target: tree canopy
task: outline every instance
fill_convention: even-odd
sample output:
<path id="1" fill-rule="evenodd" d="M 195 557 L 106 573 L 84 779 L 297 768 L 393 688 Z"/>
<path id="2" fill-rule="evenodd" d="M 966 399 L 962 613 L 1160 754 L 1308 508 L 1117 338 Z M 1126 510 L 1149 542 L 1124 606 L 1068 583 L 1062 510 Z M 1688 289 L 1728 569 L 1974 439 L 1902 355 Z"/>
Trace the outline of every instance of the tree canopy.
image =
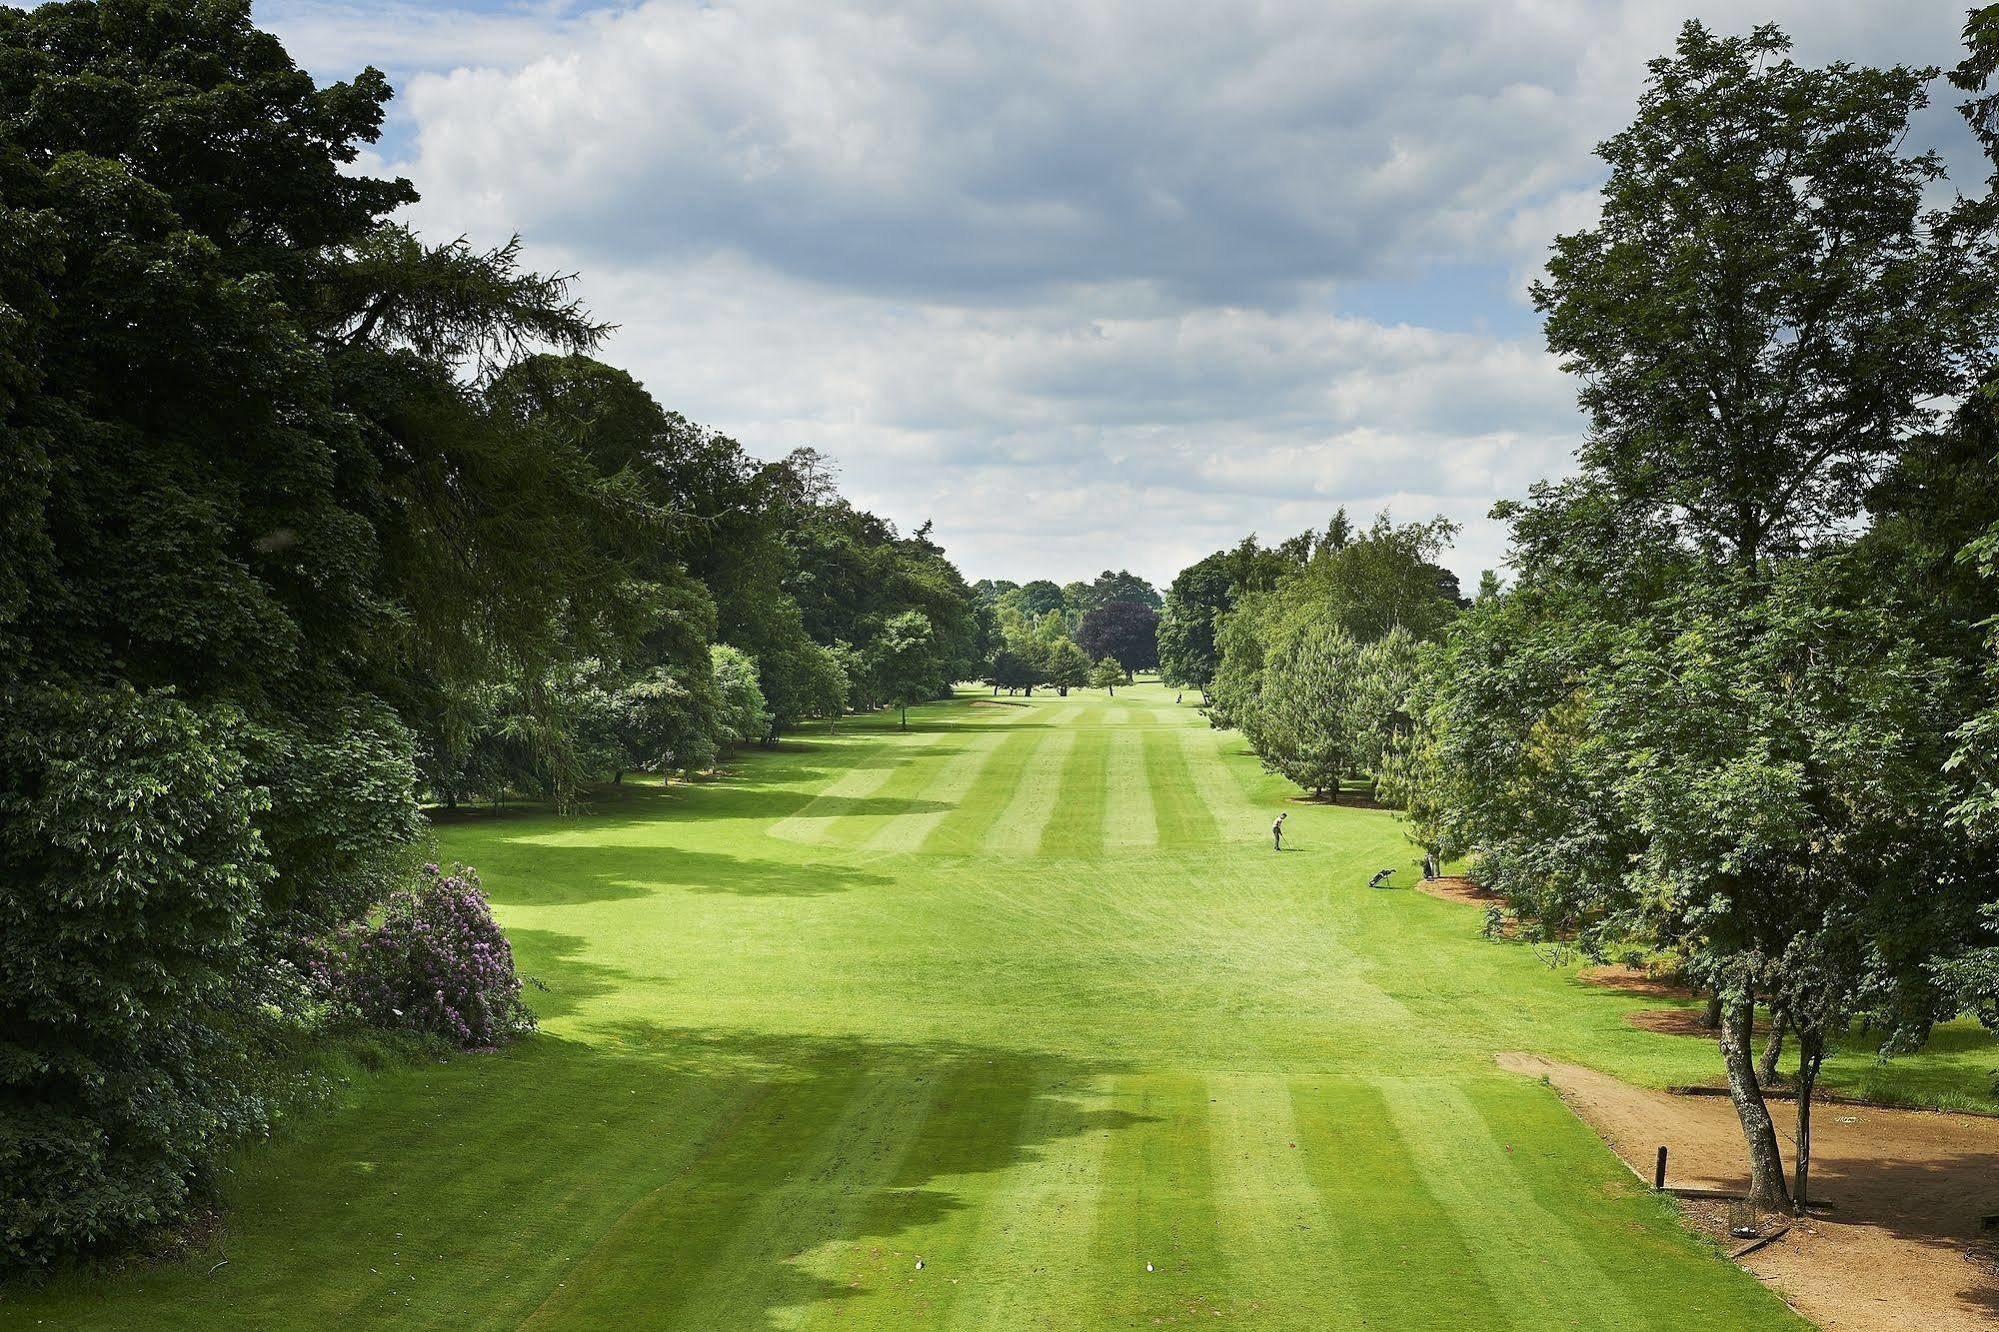
<path id="1" fill-rule="evenodd" d="M 1989 833 L 1962 812 L 1978 798 L 1950 744 L 1977 729 L 1977 625 L 1991 615 L 1990 592 L 1962 568 L 1969 534 L 1992 515 L 1990 486 L 1958 479 L 1944 458 L 1991 456 L 1977 384 L 1989 340 L 1991 216 L 1976 202 L 1939 219 L 1923 211 L 1939 161 L 1904 147 L 1933 70 L 1799 67 L 1774 27 L 1733 39 L 1687 24 L 1674 55 L 1655 61 L 1633 125 L 1603 146 L 1610 172 L 1598 225 L 1559 239 L 1535 298 L 1592 422 L 1574 477 L 1498 510 L 1513 523 L 1514 587 L 1481 593 L 1419 676 L 1413 732 L 1393 766 L 1422 838 L 1445 854 L 1463 853 L 1536 929 L 1594 950 L 1632 939 L 1669 957 L 1720 998 L 1723 1058 L 1759 1201 L 1803 1205 L 1810 1157 L 1810 1092 L 1828 1035 L 1857 1014 L 1884 1032 L 1888 1051 L 1920 1042 L 1934 1023 L 1971 1006 L 1993 925 L 1974 865 L 1990 852 Z M 1788 1186 L 1749 1038 L 1759 1002 L 1795 1033 L 1800 1059 L 1795 1183 Z M 1933 402 L 1955 396 L 1967 404 L 1939 435 Z"/>

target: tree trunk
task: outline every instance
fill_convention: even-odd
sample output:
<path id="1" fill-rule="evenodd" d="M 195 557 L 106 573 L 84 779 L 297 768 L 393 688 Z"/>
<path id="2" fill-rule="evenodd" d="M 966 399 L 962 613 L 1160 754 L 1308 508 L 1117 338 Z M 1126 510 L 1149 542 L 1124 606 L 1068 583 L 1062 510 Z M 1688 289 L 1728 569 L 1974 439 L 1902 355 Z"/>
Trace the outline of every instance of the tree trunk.
<path id="1" fill-rule="evenodd" d="M 1787 1028 L 1786 1016 L 1780 1011 L 1773 1013 L 1771 1029 L 1757 1069 L 1758 1085 L 1767 1088 L 1775 1082 Z"/>
<path id="2" fill-rule="evenodd" d="M 1701 1021 L 1701 1026 L 1708 1030 L 1718 1030 L 1722 1022 L 1722 999 L 1718 990 L 1709 997 Z"/>
<path id="3" fill-rule="evenodd" d="M 1811 1153 L 1811 1102 L 1825 1047 L 1823 1028 L 1800 1028 L 1797 1033 L 1799 1068 L 1797 1081 L 1796 1128 L 1794 1139 L 1795 1159 L 1795 1180 L 1793 1196 L 1793 1209 L 1797 1215 L 1804 1215 L 1808 1206 Z"/>
<path id="4" fill-rule="evenodd" d="M 900 722 L 899 729 L 907 731 L 907 709 L 906 705 L 902 705 L 899 710 L 900 714 Z"/>
<path id="5" fill-rule="evenodd" d="M 1790 1202 L 1774 1125 L 1755 1077 L 1753 1046 L 1754 995 L 1745 989 L 1741 994 L 1727 997 L 1720 1027 L 1720 1043 L 1728 1078 L 1729 1092 L 1745 1138 L 1750 1172 L 1749 1199 L 1772 1209 L 1788 1209 Z"/>
<path id="6" fill-rule="evenodd" d="M 621 785 L 622 781 L 623 769 L 614 771 L 613 782 L 614 785 Z"/>

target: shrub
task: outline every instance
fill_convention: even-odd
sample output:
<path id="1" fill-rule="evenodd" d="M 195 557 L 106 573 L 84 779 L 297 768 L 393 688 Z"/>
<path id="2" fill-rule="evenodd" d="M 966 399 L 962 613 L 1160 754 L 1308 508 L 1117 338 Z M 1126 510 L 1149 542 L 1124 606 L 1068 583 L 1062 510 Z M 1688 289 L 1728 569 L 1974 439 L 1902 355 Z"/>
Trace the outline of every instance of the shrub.
<path id="1" fill-rule="evenodd" d="M 493 918 L 475 869 L 460 865 L 447 875 L 434 864 L 425 866 L 417 885 L 392 895 L 379 923 L 352 931 L 329 962 L 327 980 L 369 1022 L 385 1027 L 410 1029 L 442 1037 L 462 1047 L 489 1046 L 534 1029 L 534 1018 L 520 997 L 522 989 L 509 944 Z"/>
<path id="2" fill-rule="evenodd" d="M 219 1147 L 263 1125 L 267 1106 L 244 1077 L 236 1042 L 224 1028 L 241 980 L 245 936 L 272 872 L 255 825 L 266 797 L 246 780 L 248 725 L 234 708 L 193 706 L 162 690 L 43 689 L 0 695 L 0 1171 L 0 1265 L 42 1266 L 68 1254 L 116 1246 L 185 1213 Z"/>

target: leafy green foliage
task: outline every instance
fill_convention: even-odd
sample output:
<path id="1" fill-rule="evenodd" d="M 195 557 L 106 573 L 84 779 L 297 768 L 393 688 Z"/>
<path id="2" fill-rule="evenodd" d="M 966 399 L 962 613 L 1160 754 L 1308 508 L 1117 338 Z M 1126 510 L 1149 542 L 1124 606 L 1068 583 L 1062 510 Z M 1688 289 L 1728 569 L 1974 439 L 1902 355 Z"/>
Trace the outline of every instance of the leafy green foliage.
<path id="1" fill-rule="evenodd" d="M 1933 243 L 1922 220 L 1924 190 L 1943 173 L 1936 154 L 1904 155 L 1905 133 L 1934 69 L 1800 66 L 1785 57 L 1790 41 L 1769 25 L 1745 37 L 1720 37 L 1689 21 L 1673 56 L 1655 60 L 1634 122 L 1600 149 L 1610 169 L 1597 226 L 1558 239 L 1534 302 L 1546 314 L 1549 345 L 1583 381 L 1578 396 L 1594 427 L 1579 457 L 1587 478 L 1633 535 L 1670 536 L 1751 569 L 1765 556 L 1797 552 L 1858 506 L 1867 482 L 1905 429 L 1928 419 L 1927 403 L 1954 391 L 1969 328 L 1959 313 L 1976 286 L 1963 281 L 1958 245 Z"/>
<path id="2" fill-rule="evenodd" d="M 1227 566 L 1228 552 L 1217 552 L 1179 572 L 1165 595 L 1157 637 L 1159 664 L 1162 681 L 1170 685 L 1206 688 L 1213 679 L 1220 661 L 1215 638 L 1217 621 L 1234 607 L 1239 589 Z"/>
<path id="3" fill-rule="evenodd" d="M 1977 399 L 1939 436 L 1927 402 L 1965 392 L 1968 356 L 1989 322 L 1990 213 L 1964 206 L 1944 221 L 1922 216 L 1922 192 L 1941 172 L 1934 155 L 1903 156 L 1904 135 L 1933 70 L 1797 67 L 1775 28 L 1723 39 L 1689 23 L 1674 56 L 1656 61 L 1635 122 L 1603 147 L 1611 170 L 1599 226 L 1559 240 L 1536 298 L 1593 421 L 1577 478 L 1500 511 L 1514 521 L 1515 590 L 1484 591 L 1422 673 L 1413 735 L 1392 767 L 1426 845 L 1463 853 L 1544 937 L 1575 937 L 1593 953 L 1630 941 L 1673 957 L 1722 999 L 1721 1046 L 1759 1200 L 1790 1200 L 1748 1039 L 1759 1000 L 1786 1018 L 1801 1050 L 1798 1200 L 1807 1184 L 1810 1089 L 1830 1036 L 1857 1013 L 1906 1049 L 1965 1004 L 1991 936 L 1978 864 L 1992 849 L 1966 809 L 1949 737 L 1974 734 L 1980 592 L 1953 550 L 1990 510 L 1990 487 L 1958 476 L 1985 422 Z M 1875 525 L 1855 534 L 1866 501 Z"/>
<path id="4" fill-rule="evenodd" d="M 945 674 L 948 663 L 929 619 L 920 611 L 910 610 L 890 617 L 866 658 L 874 695 L 901 712 L 901 725 L 906 729 L 908 706 L 938 696 L 948 685 Z"/>
<path id="5" fill-rule="evenodd" d="M 1065 695 L 1070 688 L 1083 687 L 1089 683 L 1091 663 L 1087 653 L 1072 639 L 1065 636 L 1055 640 L 1048 648 L 1044 665 L 1047 683 Z"/>
<path id="6" fill-rule="evenodd" d="M 1131 673 L 1156 669 L 1158 665 L 1158 634 L 1160 615 L 1151 606 L 1140 600 L 1114 600 L 1098 604 L 1084 614 L 1075 639 L 1082 650 L 1100 659 L 1115 658 Z"/>
<path id="7" fill-rule="evenodd" d="M 0 990 L 6 1010 L 0 1045 L 0 1251 L 9 1262 L 42 1264 L 73 1251 L 122 1243 L 184 1207 L 219 1145 L 262 1125 L 265 1107 L 236 1080 L 223 1014 L 246 986 L 241 975 L 264 894 L 277 876 L 257 824 L 269 811 L 269 796 L 251 782 L 252 729 L 241 711 L 225 705 L 195 707 L 163 690 L 40 688 L 6 695 L 7 726 L 0 730 Z"/>
<path id="8" fill-rule="evenodd" d="M 1232 608 L 1218 613 L 1215 671 L 1206 688 L 1212 725 L 1238 729 L 1267 766 L 1317 794 L 1337 793 L 1342 776 L 1383 771 L 1391 738 L 1406 730 L 1403 705 L 1416 679 L 1419 642 L 1439 634 L 1459 613 L 1454 584 L 1433 562 L 1455 527 L 1444 519 L 1396 527 L 1384 513 L 1358 534 L 1341 510 L 1323 535 L 1305 533 L 1274 552 L 1264 552 L 1251 540 L 1187 570 L 1187 589 L 1203 587 L 1232 599 Z"/>
<path id="9" fill-rule="evenodd" d="M 717 644 L 710 650 L 718 704 L 717 735 L 725 743 L 740 744 L 753 743 L 764 738 L 770 717 L 759 682 L 757 663 L 742 651 L 724 644 Z"/>

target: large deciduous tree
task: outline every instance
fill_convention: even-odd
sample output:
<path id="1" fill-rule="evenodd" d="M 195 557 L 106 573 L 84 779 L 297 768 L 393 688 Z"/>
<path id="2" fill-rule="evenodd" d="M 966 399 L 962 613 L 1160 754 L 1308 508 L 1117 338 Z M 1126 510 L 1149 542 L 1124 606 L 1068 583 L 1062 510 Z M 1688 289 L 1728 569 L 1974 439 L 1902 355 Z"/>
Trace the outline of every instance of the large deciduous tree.
<path id="1" fill-rule="evenodd" d="M 1672 57 L 1655 60 L 1634 122 L 1601 146 L 1609 171 L 1598 225 L 1558 239 L 1534 295 L 1551 348 L 1582 381 L 1579 397 L 1592 425 L 1579 457 L 1584 483 L 1604 497 L 1614 518 L 1639 533 L 1669 536 L 1708 556 L 1754 572 L 1764 559 L 1798 552 L 1857 510 L 1868 483 L 1910 429 L 1929 420 L 1929 404 L 1960 389 L 1963 274 L 1958 245 L 1938 246 L 1923 221 L 1924 190 L 1944 172 L 1935 153 L 1903 153 L 1910 116 L 1925 104 L 1933 69 L 1800 66 L 1786 57 L 1790 41 L 1771 25 L 1731 39 L 1689 22 Z"/>
<path id="2" fill-rule="evenodd" d="M 1166 592 L 1157 637 L 1159 665 L 1163 682 L 1172 686 L 1206 689 L 1213 679 L 1220 660 L 1215 640 L 1217 621 L 1234 607 L 1238 589 L 1228 566 L 1229 552 L 1217 552 L 1180 571 Z"/>
<path id="3" fill-rule="evenodd" d="M 1075 639 L 1086 652 L 1098 658 L 1113 657 L 1130 673 L 1157 668 L 1159 613 L 1141 601 L 1121 600 L 1103 603 L 1086 612 Z"/>
<path id="4" fill-rule="evenodd" d="M 398 610 L 381 587 L 382 458 L 343 400 L 325 326 L 313 317 L 330 258 L 412 194 L 408 186 L 343 170 L 377 133 L 388 88 L 378 73 L 320 89 L 248 20 L 248 5 L 116 5 L 0 9 L 0 488 L 0 1034 L 0 1262 L 35 1262 L 120 1240 L 183 1209 L 221 1144 L 264 1117 L 225 1014 L 253 1014 L 269 968 L 290 932 L 348 918 L 393 877 L 398 846 L 415 835 L 409 732 L 369 689 Z"/>
<path id="5" fill-rule="evenodd" d="M 944 663 L 931 622 L 919 611 L 909 610 L 891 617 L 870 652 L 869 665 L 877 698 L 899 711 L 899 729 L 907 730 L 907 710 L 910 705 L 937 697 L 946 686 Z"/>
<path id="6" fill-rule="evenodd" d="M 1723 1056 L 1759 1202 L 1784 1204 L 1790 1197 L 1749 1040 L 1759 999 L 1791 1023 L 1803 1054 L 1799 1189 L 1809 1160 L 1809 1089 L 1829 1031 L 1857 1008 L 1912 1041 L 1954 1003 L 1936 965 L 1977 929 L 1971 848 L 1941 823 L 1951 805 L 1941 740 L 1961 714 L 1965 673 L 1908 633 L 1923 617 L 1840 553 L 1870 491 L 1912 451 L 1935 399 L 1959 392 L 1983 323 L 1983 224 L 1924 217 L 1924 190 L 1941 172 L 1934 155 L 1904 155 L 1904 136 L 1933 70 L 1798 67 L 1775 28 L 1727 39 L 1689 23 L 1673 56 L 1655 62 L 1634 123 L 1602 148 L 1610 168 L 1599 225 L 1559 240 L 1535 299 L 1591 419 L 1576 478 L 1501 510 L 1513 519 L 1516 590 L 1477 602 L 1426 679 L 1418 751 L 1432 770 L 1416 806 L 1433 844 L 1474 853 L 1478 866 L 1541 930 L 1603 940 L 1636 936 L 1684 958 L 1691 975 L 1721 995 Z"/>

